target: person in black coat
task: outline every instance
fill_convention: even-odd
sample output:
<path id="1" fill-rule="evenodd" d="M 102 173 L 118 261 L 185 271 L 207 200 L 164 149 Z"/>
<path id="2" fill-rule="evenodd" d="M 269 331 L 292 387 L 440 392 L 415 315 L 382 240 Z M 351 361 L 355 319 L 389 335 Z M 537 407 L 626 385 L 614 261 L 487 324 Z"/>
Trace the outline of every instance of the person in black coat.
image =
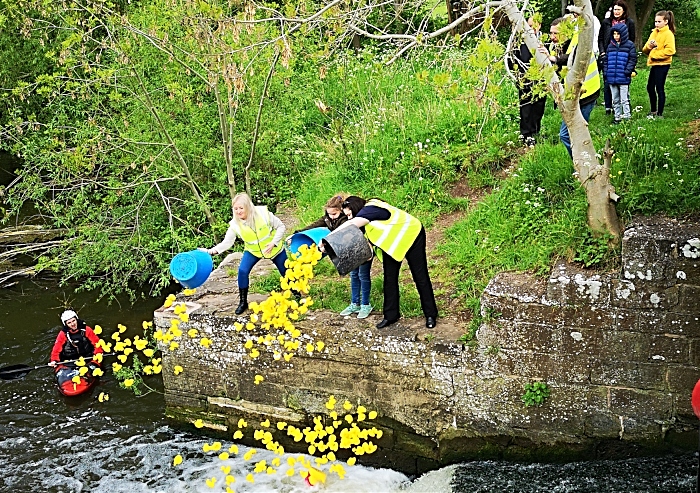
<path id="1" fill-rule="evenodd" d="M 634 43 L 628 39 L 627 26 L 623 23 L 619 23 L 611 27 L 611 41 L 607 48 L 604 62 L 606 77 L 612 94 L 615 123 L 619 123 L 623 119 L 631 119 L 631 112 L 629 98 L 629 85 L 631 81 L 631 75 L 636 65 L 637 59 L 637 52 Z"/>
<path id="2" fill-rule="evenodd" d="M 611 114 L 613 109 L 612 102 L 612 96 L 608 81 L 604 69 L 606 53 L 611 40 L 612 26 L 619 24 L 625 24 L 627 28 L 629 40 L 634 43 L 636 39 L 635 24 L 633 20 L 628 17 L 628 6 L 624 0 L 616 0 L 608 13 L 602 22 L 598 38 L 599 48 L 599 56 L 600 66 L 603 67 L 604 95 L 604 101 L 606 114 Z"/>
<path id="3" fill-rule="evenodd" d="M 519 77 L 518 83 L 519 107 L 519 114 L 520 118 L 519 123 L 520 134 L 523 140 L 526 145 L 534 145 L 535 141 L 535 136 L 540 132 L 541 124 L 545 109 L 546 95 L 533 95 L 533 83 L 526 78 L 525 76 L 532 58 L 532 53 L 525 43 L 522 43 L 517 51 L 515 51 L 509 59 L 509 65 L 511 69 L 517 70 Z M 535 22 L 533 18 L 528 18 L 528 25 L 533 28 L 537 37 L 540 38 L 540 25 Z"/>

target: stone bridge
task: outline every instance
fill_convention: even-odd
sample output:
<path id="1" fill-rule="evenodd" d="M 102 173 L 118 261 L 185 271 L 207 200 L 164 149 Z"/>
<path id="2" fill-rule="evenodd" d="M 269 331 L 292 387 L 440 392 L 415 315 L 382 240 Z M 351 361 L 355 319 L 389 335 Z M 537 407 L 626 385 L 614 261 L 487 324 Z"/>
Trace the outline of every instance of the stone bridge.
<path id="1" fill-rule="evenodd" d="M 182 329 L 196 328 L 213 342 L 208 350 L 184 336 L 175 352 L 163 351 L 166 412 L 174 421 L 185 424 L 201 418 L 207 431 L 230 438 L 241 416 L 253 423 L 268 418 L 301 427 L 312 425 L 313 416 L 329 414 L 324 405 L 330 395 L 379 411 L 373 425 L 383 430 L 378 452 L 360 459 L 364 462 L 415 474 L 457 461 L 478 458 L 549 461 L 613 457 L 696 449 L 698 423 L 690 404 L 691 392 L 700 375 L 700 225 L 661 218 L 641 220 L 629 225 L 624 234 L 620 272 L 597 272 L 558 262 L 547 279 L 519 273 L 501 273 L 490 282 L 481 298 L 484 320 L 474 345 L 463 345 L 451 337 L 420 338 L 415 327 L 403 321 L 381 331 L 374 328 L 374 320 L 343 319 L 334 313 L 311 312 L 296 325 L 308 340 L 325 341 L 324 351 L 308 354 L 301 348 L 288 363 L 264 353 L 254 361 L 246 356 L 240 333 L 235 330 L 237 297 L 235 278 L 228 275 L 241 254 L 231 254 L 195 294 L 186 298 L 191 319 Z M 552 392 L 540 407 L 526 407 L 522 400 L 525 384 L 544 381 Z M 167 330 L 174 312 L 163 308 L 155 312 L 156 325 Z M 290 451 L 307 451 L 304 446 L 276 437 Z M 186 369 L 180 376 L 172 375 L 175 363 Z M 257 373 L 266 377 L 258 386 L 253 379 Z"/>

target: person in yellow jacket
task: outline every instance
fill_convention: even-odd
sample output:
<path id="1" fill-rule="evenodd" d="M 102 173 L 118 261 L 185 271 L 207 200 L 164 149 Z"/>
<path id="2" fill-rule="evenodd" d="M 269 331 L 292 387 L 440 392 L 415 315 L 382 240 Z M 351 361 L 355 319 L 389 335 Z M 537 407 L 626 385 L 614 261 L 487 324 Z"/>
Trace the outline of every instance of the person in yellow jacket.
<path id="1" fill-rule="evenodd" d="M 541 51 L 547 55 L 550 61 L 558 72 L 568 65 L 569 58 L 575 55 L 575 51 L 578 45 L 579 32 L 575 31 L 571 39 L 567 39 L 561 31 L 564 22 L 572 22 L 573 18 L 564 16 L 553 20 L 550 27 L 550 38 L 552 42 L 549 52 L 545 47 L 540 47 Z M 600 79 L 595 55 L 592 51 L 589 61 L 588 69 L 583 82 L 579 99 L 579 105 L 583 117 L 588 123 L 600 92 Z M 564 144 L 568 153 L 572 158 L 572 150 L 570 134 L 566 123 L 562 121 L 560 127 L 559 140 Z"/>
<path id="2" fill-rule="evenodd" d="M 428 270 L 426 251 L 426 232 L 420 221 L 406 212 L 377 199 L 371 199 L 351 218 L 337 229 L 341 229 L 351 224 L 365 229 L 365 235 L 374 246 L 380 250 L 384 276 L 383 284 L 384 290 L 383 319 L 375 326 L 380 329 L 393 324 L 400 318 L 399 300 L 399 273 L 402 261 L 406 259 L 419 295 L 422 310 L 426 319 L 426 328 L 432 328 L 436 326 L 438 311 Z M 343 204 L 344 210 L 349 209 Z"/>
<path id="3" fill-rule="evenodd" d="M 669 71 L 673 56 L 676 52 L 674 35 L 676 30 L 673 11 L 657 11 L 655 18 L 655 27 L 652 32 L 642 51 L 648 55 L 647 65 L 651 68 L 647 85 L 647 90 L 650 102 L 650 109 L 649 118 L 662 117 L 666 101 L 665 92 L 665 82 Z"/>
<path id="4" fill-rule="evenodd" d="M 239 265 L 237 281 L 240 295 L 240 302 L 234 313 L 240 315 L 248 309 L 249 276 L 252 269 L 262 258 L 271 259 L 283 277 L 286 272 L 285 262 L 287 258 L 283 241 L 286 229 L 281 220 L 263 206 L 254 206 L 249 196 L 244 193 L 240 193 L 232 200 L 234 216 L 230 222 L 226 235 L 222 242 L 209 249 L 201 249 L 212 255 L 219 254 L 231 248 L 238 236 L 245 244 L 243 256 Z"/>

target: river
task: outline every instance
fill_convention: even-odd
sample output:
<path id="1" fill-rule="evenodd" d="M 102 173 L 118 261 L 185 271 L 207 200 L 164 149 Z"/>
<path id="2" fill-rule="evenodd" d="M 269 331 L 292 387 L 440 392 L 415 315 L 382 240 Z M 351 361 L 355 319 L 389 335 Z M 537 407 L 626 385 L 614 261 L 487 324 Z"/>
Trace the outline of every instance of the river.
<path id="1" fill-rule="evenodd" d="M 245 446 L 225 460 L 203 450 L 203 445 L 214 441 L 169 427 L 164 418 L 164 405 L 158 376 L 146 381 L 157 391 L 137 398 L 132 392 L 120 389 L 108 372 L 91 394 L 77 398 L 65 398 L 58 393 L 49 368 L 38 368 L 20 380 L 0 381 L 0 492 L 42 493 L 115 492 L 226 492 L 224 466 L 236 480 L 229 486 L 236 492 L 323 492 L 373 493 L 405 491 L 409 493 L 490 492 L 610 492 L 689 493 L 695 491 L 697 457 L 692 454 L 670 457 L 560 464 L 519 464 L 490 461 L 477 461 L 446 467 L 413 480 L 396 471 L 358 466 L 345 466 L 347 474 L 343 480 L 331 473 L 325 486 L 309 488 L 298 474 L 289 478 L 285 473 L 289 467 L 284 459 L 275 474 L 255 474 L 255 484 L 245 481 L 255 462 L 265 459 L 269 465 L 274 457 L 270 452 L 259 450 L 253 460 L 244 460 Z M 50 279 L 21 281 L 12 287 L 0 289 L 0 367 L 16 364 L 41 365 L 46 363 L 60 324 L 59 316 L 64 307 L 71 305 L 90 326 L 100 324 L 108 335 L 121 323 L 127 326 L 129 336 L 138 333 L 144 320 L 151 320 L 154 309 L 161 305 L 162 299 L 140 300 L 133 305 L 123 299 L 112 302 L 96 301 L 93 293 L 75 293 L 72 287 L 62 287 Z M 179 454 L 184 458 L 182 464 L 173 467 L 173 458 Z M 109 401 L 99 402 L 99 393 L 109 394 Z M 206 484 L 213 479 L 213 488 Z M 232 441 L 222 445 L 227 449 Z"/>
<path id="2" fill-rule="evenodd" d="M 694 491 L 696 458 L 691 454 L 682 456 L 563 464 L 518 464 L 489 461 L 470 462 L 434 471 L 412 482 L 405 476 L 392 470 L 377 470 L 360 466 L 346 467 L 348 474 L 342 481 L 332 474 L 324 488 L 309 488 L 298 475 L 289 479 L 284 473 L 288 467 L 284 461 L 277 474 L 256 475 L 254 485 L 245 481 L 255 462 L 265 458 L 269 464 L 274 456 L 268 451 L 259 451 L 253 460 L 243 460 L 246 447 L 240 447 L 239 454 L 222 462 L 215 454 L 203 452 L 202 445 L 214 441 L 170 428 L 164 420 L 164 405 L 161 393 L 153 393 L 140 397 L 120 388 L 108 375 L 89 396 L 78 398 L 63 398 L 55 388 L 50 369 L 40 367 L 19 380 L 0 382 L 0 491 L 15 492 L 225 492 L 223 467 L 229 466 L 236 481 L 231 485 L 236 492 L 274 491 L 291 492 L 327 491 L 332 492 L 491 492 L 495 491 L 564 492 L 658 492 L 681 493 Z M 137 333 L 143 320 L 151 320 L 153 310 L 161 304 L 161 300 L 140 301 L 135 304 L 95 302 L 91 293 L 77 294 L 52 282 L 26 280 L 10 288 L 0 290 L 0 366 L 14 364 L 41 365 L 46 363 L 60 323 L 59 315 L 67 300 L 90 325 L 99 324 L 110 334 L 118 323 L 126 325 L 132 335 Z M 179 453 L 184 459 L 180 466 L 172 467 L 172 460 Z M 158 377 L 153 377 L 147 382 L 157 390 L 160 386 Z M 109 394 L 108 402 L 98 402 L 100 392 Z M 218 478 L 213 489 L 205 481 L 213 477 Z"/>

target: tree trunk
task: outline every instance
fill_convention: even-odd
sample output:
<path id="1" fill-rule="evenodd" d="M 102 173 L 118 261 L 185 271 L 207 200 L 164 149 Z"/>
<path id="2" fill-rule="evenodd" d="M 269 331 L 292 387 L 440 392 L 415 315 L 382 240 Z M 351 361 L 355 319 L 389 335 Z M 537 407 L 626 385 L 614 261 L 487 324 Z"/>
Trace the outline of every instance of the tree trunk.
<path id="1" fill-rule="evenodd" d="M 635 31 L 636 39 L 635 43 L 638 50 L 641 50 L 646 41 L 644 29 L 655 6 L 655 0 L 640 0 L 637 3 L 633 0 L 628 2 L 628 14 L 635 22 Z"/>
<path id="2" fill-rule="evenodd" d="M 258 110 L 256 118 L 249 158 L 248 162 L 245 167 L 245 176 L 246 192 L 251 198 L 252 196 L 250 177 L 250 171 L 254 158 L 256 145 L 259 133 L 263 104 L 266 97 L 270 81 L 281 54 L 281 50 L 277 50 L 268 72 L 259 101 Z"/>
<path id="3" fill-rule="evenodd" d="M 573 61 L 569 60 L 565 85 L 572 90 L 567 92 L 566 97 L 564 85 L 555 73 L 548 83 L 548 89 L 561 109 L 562 117 L 568 128 L 570 136 L 575 170 L 579 181 L 585 189 L 588 205 L 587 217 L 589 226 L 595 233 L 612 235 L 614 244 L 618 242 L 621 232 L 621 227 L 614 207 L 617 196 L 609 178 L 609 168 L 599 162 L 588 126 L 580 111 L 579 100 L 583 81 L 586 75 L 592 51 L 593 35 L 592 10 L 590 0 L 575 0 L 576 7 L 582 8 L 582 14 L 586 20 L 584 28 L 579 32 L 579 38 Z M 547 56 L 539 51 L 540 43 L 514 1 L 506 1 L 504 5 L 506 13 L 513 24 L 514 30 L 523 33 L 524 41 L 534 53 L 534 58 L 541 67 L 552 66 Z"/>

